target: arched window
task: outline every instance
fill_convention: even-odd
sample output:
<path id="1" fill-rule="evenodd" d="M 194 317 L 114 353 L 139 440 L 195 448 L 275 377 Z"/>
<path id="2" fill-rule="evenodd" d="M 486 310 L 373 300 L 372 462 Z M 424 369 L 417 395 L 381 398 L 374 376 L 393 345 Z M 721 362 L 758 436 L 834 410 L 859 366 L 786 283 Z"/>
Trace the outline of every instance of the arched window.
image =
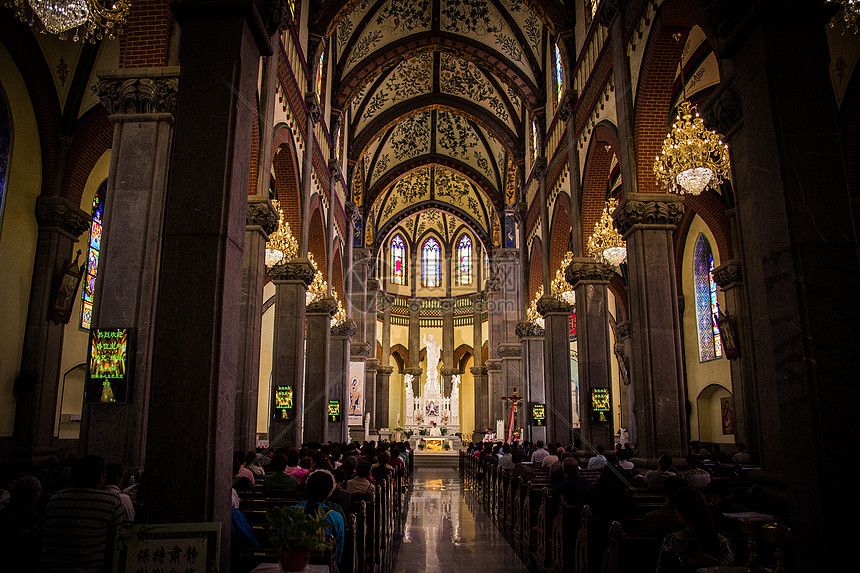
<path id="1" fill-rule="evenodd" d="M 422 249 L 422 287 L 441 287 L 441 246 L 435 238 L 431 237 L 424 242 Z"/>
<path id="2" fill-rule="evenodd" d="M 554 63 L 555 67 L 554 80 L 554 85 L 555 107 L 557 108 L 560 102 L 563 90 L 564 82 L 563 69 L 563 65 L 559 47 L 556 42 L 554 45 Z"/>
<path id="3" fill-rule="evenodd" d="M 323 50 L 320 55 L 318 60 L 317 67 L 317 93 L 320 105 L 323 105 L 323 98 L 324 76 L 325 50 Z"/>
<path id="4" fill-rule="evenodd" d="M 404 241 L 400 235 L 396 235 L 391 241 L 390 246 L 391 274 L 391 284 L 406 285 L 406 250 Z"/>
<path id="5" fill-rule="evenodd" d="M 532 124 L 532 128 L 531 155 L 532 164 L 533 166 L 539 154 L 539 147 L 538 126 L 537 121 L 533 119 Z"/>
<path id="6" fill-rule="evenodd" d="M 456 285 L 472 285 L 472 242 L 468 234 L 464 234 L 457 244 L 457 250 Z"/>
<path id="7" fill-rule="evenodd" d="M 2 86 L 0 86 L 0 228 L 2 228 L 2 224 L 5 201 L 8 172 L 11 157 L 12 139 L 12 134 L 11 115 Z"/>
<path id="8" fill-rule="evenodd" d="M 92 217 L 88 250 L 86 272 L 82 293 L 81 328 L 87 330 L 91 329 L 95 284 L 101 247 L 103 212 L 103 203 L 106 186 L 104 182 L 98 190 L 92 204 Z"/>
<path id="9" fill-rule="evenodd" d="M 704 234 L 700 234 L 697 240 L 694 251 L 694 281 L 699 350 L 701 362 L 716 359 L 722 357 L 722 345 L 719 330 L 715 318 L 717 311 L 717 300 L 716 285 L 713 278 L 714 260 L 710 245 Z"/>

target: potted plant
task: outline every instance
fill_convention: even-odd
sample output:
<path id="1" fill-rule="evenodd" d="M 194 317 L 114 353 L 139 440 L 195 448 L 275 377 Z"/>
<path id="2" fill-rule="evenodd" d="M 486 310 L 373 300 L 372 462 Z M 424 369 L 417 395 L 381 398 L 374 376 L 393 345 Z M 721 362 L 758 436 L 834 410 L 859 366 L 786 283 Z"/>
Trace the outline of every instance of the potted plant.
<path id="1" fill-rule="evenodd" d="M 304 507 L 297 507 L 284 505 L 267 510 L 266 514 L 268 539 L 270 543 L 279 553 L 279 562 L 282 572 L 303 571 L 307 565 L 310 552 L 324 549 L 328 546 L 325 540 L 324 530 L 329 524 L 325 518 L 325 513 L 322 507 L 318 507 L 316 513 L 306 515 Z"/>
<path id="2" fill-rule="evenodd" d="M 421 439 L 418 444 L 419 451 L 420 450 L 424 450 L 426 446 L 426 444 L 425 440 Z"/>

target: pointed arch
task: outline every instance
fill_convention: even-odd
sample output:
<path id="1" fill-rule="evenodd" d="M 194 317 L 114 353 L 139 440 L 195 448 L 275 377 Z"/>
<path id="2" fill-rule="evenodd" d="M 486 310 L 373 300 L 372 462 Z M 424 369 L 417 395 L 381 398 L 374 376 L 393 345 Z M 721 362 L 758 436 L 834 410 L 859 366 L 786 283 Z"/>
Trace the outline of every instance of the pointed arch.
<path id="1" fill-rule="evenodd" d="M 473 281 L 473 266 L 474 256 L 473 241 L 468 233 L 463 232 L 459 239 L 455 243 L 456 262 L 455 279 L 455 285 L 460 286 L 471 285 Z"/>
<path id="2" fill-rule="evenodd" d="M 435 288 L 443 286 L 442 279 L 442 241 L 433 234 L 432 234 L 421 242 L 421 286 L 425 288 Z"/>
<path id="3" fill-rule="evenodd" d="M 702 362 L 716 359 L 722 357 L 722 344 L 720 334 L 714 316 L 717 311 L 717 297 L 716 286 L 713 276 L 714 258 L 710 243 L 704 234 L 700 232 L 694 248 L 693 267 L 695 301 L 698 335 L 699 355 Z"/>
<path id="4" fill-rule="evenodd" d="M 400 232 L 396 232 L 389 243 L 390 283 L 404 286 L 408 286 L 409 267 L 408 263 L 409 253 L 406 240 Z"/>

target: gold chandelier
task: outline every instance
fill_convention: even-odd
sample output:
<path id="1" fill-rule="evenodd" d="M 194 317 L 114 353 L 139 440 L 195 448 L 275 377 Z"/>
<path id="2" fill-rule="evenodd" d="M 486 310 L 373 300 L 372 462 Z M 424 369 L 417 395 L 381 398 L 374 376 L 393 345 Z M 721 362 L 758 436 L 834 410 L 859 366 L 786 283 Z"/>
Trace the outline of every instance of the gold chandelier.
<path id="1" fill-rule="evenodd" d="M 704 189 L 718 185 L 728 174 L 730 165 L 728 149 L 715 132 L 706 129 L 695 105 L 683 99 L 679 105 L 678 114 L 670 132 L 663 143 L 662 154 L 656 157 L 653 169 L 659 184 L 666 185 L 669 191 L 681 194 L 699 195 Z"/>
<path id="2" fill-rule="evenodd" d="M 550 289 L 552 296 L 571 305 L 575 305 L 575 293 L 571 285 L 567 281 L 565 277 L 565 272 L 572 260 L 573 254 L 567 250 L 563 258 L 552 282 L 551 281 Z"/>
<path id="3" fill-rule="evenodd" d="M 590 255 L 610 265 L 617 266 L 624 262 L 627 256 L 626 244 L 623 238 L 615 228 L 611 213 L 618 207 L 616 199 L 610 199 L 606 203 L 603 211 L 588 242 L 587 248 Z"/>
<path id="4" fill-rule="evenodd" d="M 130 0 L 5 0 L 3 3 L 13 8 L 18 18 L 43 33 L 57 34 L 60 39 L 65 39 L 71 30 L 73 41 L 86 40 L 92 43 L 105 38 L 114 39 L 120 34 L 126 22 L 131 4 Z"/>
<path id="5" fill-rule="evenodd" d="M 541 328 L 545 328 L 545 321 L 541 314 L 538 312 L 537 307 L 538 302 L 543 296 L 543 287 L 541 286 L 537 291 L 534 299 L 527 310 L 526 315 L 526 321 L 530 323 L 538 326 Z"/>
<path id="6" fill-rule="evenodd" d="M 854 34 L 860 33 L 860 26 L 858 26 L 858 20 L 860 20 L 860 0 L 841 0 L 842 9 L 830 22 L 830 27 L 837 27 L 837 22 L 841 22 L 843 26 L 842 31 L 843 36 L 847 32 L 851 32 Z"/>
<path id="7" fill-rule="evenodd" d="M 296 258 L 298 250 L 298 244 L 295 238 L 292 236 L 289 224 L 285 221 L 283 210 L 280 208 L 277 200 L 273 200 L 272 203 L 279 213 L 279 225 L 277 230 L 270 235 L 266 244 L 265 259 L 265 263 L 267 267 L 271 267 L 279 263 L 291 260 Z"/>

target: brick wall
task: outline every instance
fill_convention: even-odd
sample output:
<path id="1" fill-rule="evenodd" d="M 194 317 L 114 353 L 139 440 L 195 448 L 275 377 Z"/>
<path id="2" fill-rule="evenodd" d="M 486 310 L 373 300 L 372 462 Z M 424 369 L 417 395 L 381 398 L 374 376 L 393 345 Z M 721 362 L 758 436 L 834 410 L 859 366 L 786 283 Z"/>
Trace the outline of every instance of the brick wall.
<path id="1" fill-rule="evenodd" d="M 113 128 L 107 118 L 107 112 L 103 107 L 97 112 L 85 120 L 75 133 L 72 145 L 67 156 L 62 186 L 61 195 L 76 205 L 80 204 L 85 184 L 97 161 L 112 144 Z M 85 206 L 84 210 L 89 211 L 90 206 Z"/>
<path id="2" fill-rule="evenodd" d="M 259 118 L 259 105 L 255 101 L 255 114 L 252 123 L 251 148 L 250 155 L 250 165 L 248 194 L 252 195 L 256 194 L 256 188 L 258 172 L 259 154 L 260 141 Z"/>
<path id="3" fill-rule="evenodd" d="M 134 0 L 129 10 L 128 22 L 125 28 L 125 33 L 120 36 L 120 67 L 126 68 L 163 66 L 167 64 L 168 50 L 173 17 L 169 9 L 170 0 Z"/>
<path id="4" fill-rule="evenodd" d="M 570 201 L 569 196 L 565 193 L 560 193 L 555 202 L 550 240 L 549 264 L 550 272 L 553 277 L 570 245 L 571 223 L 570 210 L 569 205 Z"/>
<path id="5" fill-rule="evenodd" d="M 532 244 L 531 255 L 530 253 L 528 282 L 529 286 L 529 294 L 527 304 L 530 304 L 534 299 L 539 288 L 543 285 L 542 264 L 542 248 L 540 239 L 535 239 Z"/>
<path id="6" fill-rule="evenodd" d="M 583 195 L 580 214 L 582 234 L 583 256 L 588 256 L 587 246 L 588 241 L 594 230 L 595 225 L 598 221 L 605 205 L 607 184 L 608 185 L 612 153 L 611 149 L 607 152 L 605 148 L 607 142 L 592 139 L 592 147 L 588 156 L 583 185 Z"/>
<path id="7" fill-rule="evenodd" d="M 286 222 L 290 225 L 292 234 L 297 240 L 301 240 L 301 216 L 300 185 L 295 156 L 289 144 L 285 144 L 279 146 L 273 162 L 275 179 L 274 184 L 276 198 L 284 212 Z"/>
<path id="8" fill-rule="evenodd" d="M 313 253 L 318 269 L 325 272 L 326 268 L 327 253 L 326 244 L 326 229 L 323 218 L 321 205 L 318 202 L 312 213 L 310 222 L 309 233 L 309 250 Z"/>
<path id="9" fill-rule="evenodd" d="M 676 281 L 678 292 L 682 292 L 682 277 L 684 270 L 682 264 L 685 246 L 689 229 L 695 215 L 699 215 L 713 234 L 716 241 L 716 247 L 721 265 L 727 262 L 734 256 L 729 221 L 722 204 L 712 193 L 706 192 L 698 196 L 685 196 L 685 212 L 684 216 L 673 234 L 674 244 L 675 266 Z"/>

